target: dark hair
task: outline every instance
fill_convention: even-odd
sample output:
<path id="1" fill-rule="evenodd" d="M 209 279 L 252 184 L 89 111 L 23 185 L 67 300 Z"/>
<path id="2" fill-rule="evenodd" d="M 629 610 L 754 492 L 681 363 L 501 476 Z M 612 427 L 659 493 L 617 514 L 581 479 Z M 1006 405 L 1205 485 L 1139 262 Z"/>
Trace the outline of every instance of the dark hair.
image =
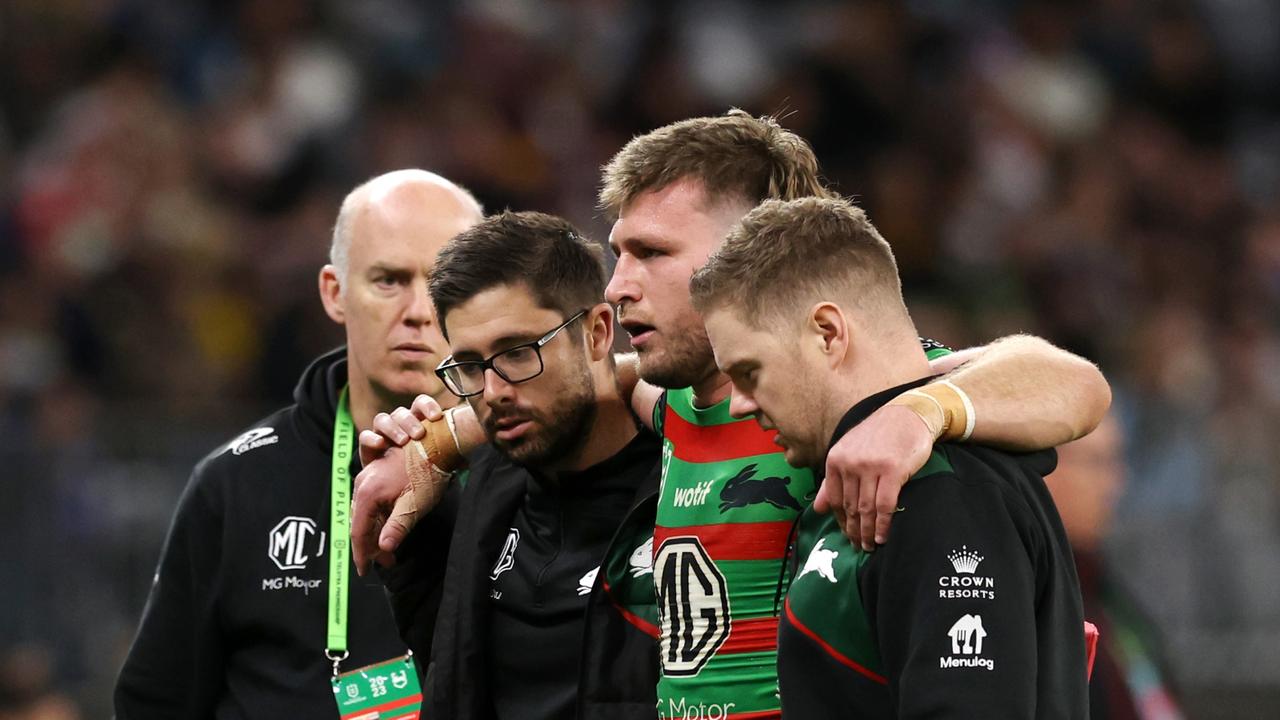
<path id="1" fill-rule="evenodd" d="M 601 248 L 585 238 L 567 220 L 543 213 L 507 211 L 488 218 L 451 239 L 439 253 L 428 285 L 443 334 L 448 337 L 446 319 L 449 312 L 483 291 L 502 285 L 524 284 L 541 307 L 558 311 L 566 316 L 603 302 L 605 279 Z"/>

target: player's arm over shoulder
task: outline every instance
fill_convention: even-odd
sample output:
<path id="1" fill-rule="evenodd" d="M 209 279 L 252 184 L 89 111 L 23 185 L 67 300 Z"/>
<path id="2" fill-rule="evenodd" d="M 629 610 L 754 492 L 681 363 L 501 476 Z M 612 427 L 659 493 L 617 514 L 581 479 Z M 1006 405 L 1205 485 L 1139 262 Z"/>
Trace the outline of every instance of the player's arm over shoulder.
<path id="1" fill-rule="evenodd" d="M 1016 451 L 1034 450 L 1052 447 L 1077 439 L 1091 431 L 1100 423 L 1110 405 L 1111 391 L 1106 379 L 1093 363 L 1037 337 L 1023 334 L 1001 338 L 987 345 L 932 357 L 931 365 L 934 371 L 946 373 L 945 379 L 962 389 L 971 400 L 975 415 L 971 440 Z"/>

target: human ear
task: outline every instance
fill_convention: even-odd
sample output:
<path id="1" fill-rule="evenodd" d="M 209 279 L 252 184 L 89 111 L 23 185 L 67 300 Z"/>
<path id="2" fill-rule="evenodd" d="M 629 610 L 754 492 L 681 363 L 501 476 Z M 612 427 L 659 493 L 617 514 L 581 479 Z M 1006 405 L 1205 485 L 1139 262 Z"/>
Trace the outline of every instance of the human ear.
<path id="1" fill-rule="evenodd" d="M 614 314 L 612 306 L 607 303 L 600 303 L 589 310 L 583 319 L 590 356 L 593 361 L 600 361 L 611 354 L 614 337 Z"/>
<path id="2" fill-rule="evenodd" d="M 320 271 L 318 278 L 318 286 L 320 297 L 326 313 L 333 321 L 339 324 L 345 324 L 345 305 L 342 290 L 342 282 L 338 275 L 337 268 L 331 264 L 326 264 Z"/>
<path id="3" fill-rule="evenodd" d="M 811 307 L 806 324 L 806 341 L 811 343 L 824 356 L 831 367 L 838 366 L 844 359 L 850 347 L 852 328 L 840 307 L 831 302 L 821 302 Z"/>

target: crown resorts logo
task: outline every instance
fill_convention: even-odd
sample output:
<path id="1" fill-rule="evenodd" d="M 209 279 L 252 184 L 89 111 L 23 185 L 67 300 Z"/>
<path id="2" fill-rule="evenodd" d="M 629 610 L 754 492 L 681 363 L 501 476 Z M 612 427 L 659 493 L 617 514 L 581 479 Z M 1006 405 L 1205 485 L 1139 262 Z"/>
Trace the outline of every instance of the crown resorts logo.
<path id="1" fill-rule="evenodd" d="M 965 545 L 960 551 L 953 551 L 946 556 L 951 562 L 955 571 L 962 574 L 974 574 L 978 566 L 985 558 L 974 551 L 969 551 Z"/>
<path id="2" fill-rule="evenodd" d="M 945 556 L 953 568 L 954 574 L 943 575 L 939 577 L 939 599 L 962 599 L 995 600 L 995 578 L 976 574 L 980 564 L 986 559 L 976 551 L 968 549 L 966 544 L 959 550 L 954 550 Z"/>

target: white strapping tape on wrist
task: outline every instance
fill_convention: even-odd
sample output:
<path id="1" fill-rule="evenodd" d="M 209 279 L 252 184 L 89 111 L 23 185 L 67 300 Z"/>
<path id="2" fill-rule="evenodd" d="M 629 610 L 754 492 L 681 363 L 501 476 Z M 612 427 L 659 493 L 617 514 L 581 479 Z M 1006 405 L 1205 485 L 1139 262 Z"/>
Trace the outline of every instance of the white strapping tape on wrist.
<path id="1" fill-rule="evenodd" d="M 461 455 L 462 453 L 458 436 L 454 414 L 458 407 L 454 407 L 444 411 L 444 416 L 449 430 L 455 444 L 455 447 Z"/>

